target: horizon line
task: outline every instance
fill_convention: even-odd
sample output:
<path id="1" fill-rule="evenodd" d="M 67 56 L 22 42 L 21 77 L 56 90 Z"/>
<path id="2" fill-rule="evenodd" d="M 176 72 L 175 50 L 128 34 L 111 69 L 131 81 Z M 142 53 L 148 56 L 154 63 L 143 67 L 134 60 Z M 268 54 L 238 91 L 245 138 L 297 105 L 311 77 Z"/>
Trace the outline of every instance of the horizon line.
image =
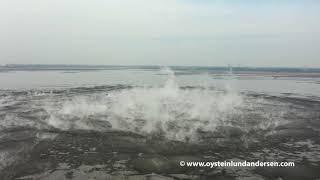
<path id="1" fill-rule="evenodd" d="M 228 64 L 224 66 L 206 65 L 138 65 L 140 64 L 132 65 L 118 65 L 112 64 L 114 65 L 98 64 L 46 64 L 30 63 L 26 64 L 22 63 L 10 63 L 8 64 L 0 64 L 0 67 L 19 66 L 78 66 L 95 67 L 99 66 L 103 67 L 196 67 L 211 68 L 209 67 L 218 68 L 265 68 L 277 68 L 296 69 L 320 69 L 320 67 L 315 67 L 297 66 L 254 66 L 236 65 Z"/>

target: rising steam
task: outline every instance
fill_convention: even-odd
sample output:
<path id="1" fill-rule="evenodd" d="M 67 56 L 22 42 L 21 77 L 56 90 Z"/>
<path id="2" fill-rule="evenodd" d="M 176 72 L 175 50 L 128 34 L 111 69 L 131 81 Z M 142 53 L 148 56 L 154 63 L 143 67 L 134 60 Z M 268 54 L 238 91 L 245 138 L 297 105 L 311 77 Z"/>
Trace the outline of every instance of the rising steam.
<path id="1" fill-rule="evenodd" d="M 139 87 L 117 91 L 112 91 L 107 94 L 98 94 L 86 96 L 78 96 L 64 102 L 55 108 L 46 108 L 50 115 L 48 120 L 49 124 L 55 127 L 65 129 L 76 128 L 85 129 L 98 128 L 89 121 L 109 122 L 113 129 L 132 131 L 139 133 L 158 133 L 170 139 L 180 140 L 189 139 L 196 139 L 197 131 L 214 131 L 217 126 L 227 122 L 230 116 L 237 115 L 241 113 L 237 108 L 242 105 L 242 98 L 239 94 L 229 91 L 218 91 L 202 88 L 180 88 L 176 82 L 174 72 L 167 68 L 163 68 L 160 73 L 167 73 L 168 79 L 162 87 Z"/>

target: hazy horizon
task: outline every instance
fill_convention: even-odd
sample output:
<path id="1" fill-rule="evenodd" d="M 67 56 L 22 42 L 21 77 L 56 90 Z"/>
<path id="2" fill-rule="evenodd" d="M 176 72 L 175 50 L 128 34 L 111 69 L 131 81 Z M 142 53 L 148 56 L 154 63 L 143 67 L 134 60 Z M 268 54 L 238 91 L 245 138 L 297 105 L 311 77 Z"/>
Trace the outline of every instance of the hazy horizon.
<path id="1" fill-rule="evenodd" d="M 172 68 L 185 68 L 207 68 L 228 69 L 233 68 L 234 70 L 241 69 L 258 69 L 256 70 L 263 69 L 268 69 L 272 70 L 283 69 L 296 69 L 301 70 L 305 69 L 314 70 L 320 70 L 320 67 L 304 67 L 296 66 L 298 67 L 282 66 L 235 66 L 231 65 L 219 66 L 211 66 L 191 65 L 167 65 L 169 66 L 163 65 L 151 65 L 153 64 L 147 65 L 138 65 L 140 64 L 132 65 L 126 65 L 108 64 L 110 65 L 102 64 L 0 64 L 0 67 L 11 68 L 22 68 L 21 70 L 25 67 L 33 67 L 37 68 L 37 66 L 47 68 L 58 66 L 59 67 L 86 67 L 90 68 L 99 67 L 142 67 L 163 68 L 167 67 Z"/>
<path id="2" fill-rule="evenodd" d="M 212 1 L 204 0 L 158 0 L 154 1 L 142 0 L 110 0 L 104 1 L 72 0 L 68 1 L 32 0 L 28 1 L 6 0 L 0 3 L 0 64 L 55 64 L 78 65 L 117 65 L 126 66 L 130 65 L 163 66 L 218 66 L 267 67 L 320 68 L 320 24 L 320 2 L 313 0 L 254 1 L 236 0 L 227 1 L 217 0 Z"/>

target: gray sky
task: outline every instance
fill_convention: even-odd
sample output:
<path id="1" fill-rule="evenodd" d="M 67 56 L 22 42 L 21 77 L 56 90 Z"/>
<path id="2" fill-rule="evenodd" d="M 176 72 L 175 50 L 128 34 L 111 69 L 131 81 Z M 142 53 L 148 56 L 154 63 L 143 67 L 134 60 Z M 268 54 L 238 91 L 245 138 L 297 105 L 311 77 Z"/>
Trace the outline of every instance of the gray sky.
<path id="1" fill-rule="evenodd" d="M 1 0 L 0 5 L 0 64 L 16 63 L 57 64 L 94 64 L 117 65 L 187 65 L 210 66 L 224 66 L 228 64 L 246 66 L 263 66 L 320 67 L 320 1 L 313 0 L 195 0 Z"/>

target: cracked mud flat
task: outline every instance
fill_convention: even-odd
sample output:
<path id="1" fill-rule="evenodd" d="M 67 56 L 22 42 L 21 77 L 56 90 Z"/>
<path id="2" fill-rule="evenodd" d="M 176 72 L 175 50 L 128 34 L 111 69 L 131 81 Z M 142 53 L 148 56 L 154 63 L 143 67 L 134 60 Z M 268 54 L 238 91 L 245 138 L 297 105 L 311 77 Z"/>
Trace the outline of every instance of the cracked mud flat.
<path id="1" fill-rule="evenodd" d="M 144 127 L 148 125 L 148 116 L 138 109 L 145 106 L 144 102 L 136 102 L 132 120 L 127 116 L 120 116 L 118 112 L 113 115 L 106 113 L 104 109 L 110 107 L 97 101 L 90 101 L 95 107 L 88 106 L 82 107 L 83 99 L 94 97 L 99 100 L 103 96 L 122 90 L 131 92 L 132 87 L 117 86 L 115 87 L 96 87 L 92 89 L 81 88 L 64 91 L 49 92 L 3 91 L 1 95 L 2 103 L 0 109 L 1 124 L 0 139 L 0 176 L 2 180 L 13 179 L 37 179 L 41 180 L 52 179 L 152 179 L 225 179 L 252 179 L 314 180 L 320 178 L 320 102 L 309 99 L 294 98 L 262 95 L 242 94 L 242 104 L 225 111 L 232 112 L 226 114 L 224 109 L 216 112 L 218 120 L 211 124 L 207 120 L 205 115 L 192 119 L 185 119 L 184 114 L 195 109 L 174 108 L 168 115 L 174 114 L 175 120 L 170 119 L 159 128 L 159 121 L 155 121 L 152 131 L 145 131 Z M 224 160 L 243 161 L 294 161 L 297 166 L 285 168 L 255 167 L 213 168 L 197 168 L 183 167 L 179 166 L 179 161 L 226 161 Z M 166 102 L 164 107 L 176 107 L 183 102 L 173 100 L 171 104 Z M 194 88 L 179 88 L 182 92 L 190 89 L 191 95 Z M 95 113 L 82 114 L 85 109 Z M 118 124 L 114 123 L 112 119 L 117 119 Z M 213 129 L 205 129 L 208 125 Z M 81 94 L 81 101 L 77 100 Z M 215 103 L 209 106 L 216 107 Z M 172 135 L 177 132 L 177 136 Z"/>

